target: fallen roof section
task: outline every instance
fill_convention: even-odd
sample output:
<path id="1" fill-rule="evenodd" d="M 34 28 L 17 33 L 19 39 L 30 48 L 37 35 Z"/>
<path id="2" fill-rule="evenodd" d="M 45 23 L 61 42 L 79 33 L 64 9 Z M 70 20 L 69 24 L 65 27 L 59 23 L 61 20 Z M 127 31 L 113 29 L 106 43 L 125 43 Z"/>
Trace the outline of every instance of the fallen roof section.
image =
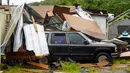
<path id="1" fill-rule="evenodd" d="M 49 10 L 49 12 L 53 12 L 53 11 L 55 7 L 54 5 L 46 5 L 42 6 L 30 6 L 36 11 L 44 18 L 46 17 L 46 14 Z M 62 7 L 70 8 L 70 12 L 75 12 L 75 6 L 58 6 L 59 7 L 63 8 Z M 61 9 L 60 11 L 62 11 Z M 56 6 L 56 7 L 57 7 L 57 6 Z"/>
<path id="2" fill-rule="evenodd" d="M 105 35 L 101 30 L 95 21 L 93 21 L 89 20 L 74 16 L 67 14 L 63 14 L 66 20 L 70 26 L 74 29 L 82 32 L 90 36 L 100 39 L 105 39 Z"/>

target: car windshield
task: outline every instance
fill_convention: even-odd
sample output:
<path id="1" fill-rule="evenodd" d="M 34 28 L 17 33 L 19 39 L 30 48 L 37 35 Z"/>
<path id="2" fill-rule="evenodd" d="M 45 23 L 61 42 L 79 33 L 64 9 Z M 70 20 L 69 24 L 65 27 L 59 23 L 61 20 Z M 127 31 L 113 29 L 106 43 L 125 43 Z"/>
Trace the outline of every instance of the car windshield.
<path id="1" fill-rule="evenodd" d="M 90 36 L 86 34 L 83 35 L 87 36 L 90 40 L 91 38 L 92 42 L 101 42 L 101 40 Z"/>

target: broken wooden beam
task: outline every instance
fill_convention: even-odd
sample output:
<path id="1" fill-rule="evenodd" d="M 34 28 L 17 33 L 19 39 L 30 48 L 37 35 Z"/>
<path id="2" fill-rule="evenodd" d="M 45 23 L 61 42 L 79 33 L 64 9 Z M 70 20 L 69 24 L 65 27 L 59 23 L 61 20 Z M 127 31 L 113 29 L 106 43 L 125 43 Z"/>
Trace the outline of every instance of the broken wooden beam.
<path id="1" fill-rule="evenodd" d="M 32 61 L 28 61 L 27 63 L 32 65 L 35 66 L 46 69 L 49 69 L 49 66 L 44 64 L 38 63 Z"/>

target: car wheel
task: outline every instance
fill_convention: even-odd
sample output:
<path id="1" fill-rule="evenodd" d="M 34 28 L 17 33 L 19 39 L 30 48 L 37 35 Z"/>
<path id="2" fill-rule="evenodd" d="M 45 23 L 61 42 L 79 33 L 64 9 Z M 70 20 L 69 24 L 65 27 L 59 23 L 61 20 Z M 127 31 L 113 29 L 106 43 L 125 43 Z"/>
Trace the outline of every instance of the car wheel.
<path id="1" fill-rule="evenodd" d="M 95 59 L 97 59 L 94 61 L 99 62 L 101 62 L 105 60 L 106 60 L 110 61 L 112 58 L 108 53 L 102 52 L 100 53 L 98 53 Z"/>
<path id="2" fill-rule="evenodd" d="M 47 63 L 49 62 L 47 57 L 43 57 L 39 59 L 39 63 L 45 64 L 49 64 Z"/>

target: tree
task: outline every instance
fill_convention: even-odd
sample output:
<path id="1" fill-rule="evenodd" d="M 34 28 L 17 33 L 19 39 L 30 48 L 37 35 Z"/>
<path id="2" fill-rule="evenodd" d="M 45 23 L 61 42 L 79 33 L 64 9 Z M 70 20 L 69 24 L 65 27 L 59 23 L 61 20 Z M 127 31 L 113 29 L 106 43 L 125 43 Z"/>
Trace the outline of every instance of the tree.
<path id="1" fill-rule="evenodd" d="M 79 4 L 84 8 L 98 9 L 102 10 L 106 10 L 110 13 L 115 13 L 113 14 L 117 15 L 121 13 L 130 8 L 130 0 L 44 0 L 46 1 L 42 1 L 38 3 L 39 2 L 30 3 L 30 5 L 64 5 L 71 6 L 77 3 Z"/>

